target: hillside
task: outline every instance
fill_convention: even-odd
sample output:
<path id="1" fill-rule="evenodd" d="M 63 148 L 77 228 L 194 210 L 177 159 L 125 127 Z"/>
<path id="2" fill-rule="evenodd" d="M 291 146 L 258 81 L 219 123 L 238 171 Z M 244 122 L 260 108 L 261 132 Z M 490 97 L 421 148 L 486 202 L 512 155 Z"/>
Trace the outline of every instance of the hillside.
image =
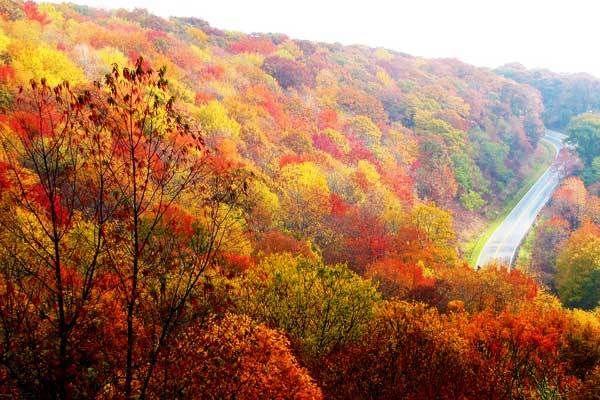
<path id="1" fill-rule="evenodd" d="M 534 90 L 499 77 L 491 71 L 475 68 L 453 60 L 426 60 L 384 50 L 294 41 L 282 35 L 245 35 L 213 29 L 204 21 L 192 19 L 160 19 L 141 10 L 108 12 L 81 7 L 51 6 L 41 6 L 43 22 L 8 21 L 3 24 L 2 51 L 5 61 L 3 76 L 10 86 L 26 84 L 30 78 L 46 77 L 52 85 L 67 77 L 72 83 L 96 80 L 109 71 L 111 63 L 132 64 L 140 54 L 154 66 L 166 65 L 172 88 L 181 106 L 205 126 L 211 146 L 224 146 L 262 176 L 268 191 L 277 192 L 284 166 L 304 160 L 317 165 L 320 174 L 327 180 L 330 193 L 354 207 L 372 209 L 380 217 L 382 208 L 397 209 L 416 198 L 431 199 L 444 208 L 480 212 L 484 204 L 501 201 L 520 179 L 519 170 L 542 133 L 540 100 Z M 357 183 L 357 177 L 371 172 L 381 204 L 367 204 L 371 194 Z"/>
<path id="2" fill-rule="evenodd" d="M 495 265 L 478 272 L 468 267 L 457 249 L 461 236 L 501 207 L 520 185 L 543 131 L 541 95 L 535 88 L 455 60 L 429 60 L 387 50 L 294 40 L 280 34 L 244 34 L 220 30 L 197 18 L 159 18 L 143 10 L 102 10 L 81 6 L 0 0 L 0 397 L 64 399 L 155 398 L 302 399 L 483 398 L 504 399 L 588 397 L 600 388 L 600 321 L 596 312 L 566 309 L 527 275 Z"/>
<path id="3" fill-rule="evenodd" d="M 509 64 L 495 70 L 500 74 L 521 83 L 527 84 L 537 89 L 542 96 L 544 106 L 543 119 L 545 124 L 550 128 L 558 130 L 564 130 L 572 118 L 585 112 L 596 111 L 600 109 L 600 80 L 588 74 L 561 74 L 546 70 L 529 70 L 518 64 Z"/>

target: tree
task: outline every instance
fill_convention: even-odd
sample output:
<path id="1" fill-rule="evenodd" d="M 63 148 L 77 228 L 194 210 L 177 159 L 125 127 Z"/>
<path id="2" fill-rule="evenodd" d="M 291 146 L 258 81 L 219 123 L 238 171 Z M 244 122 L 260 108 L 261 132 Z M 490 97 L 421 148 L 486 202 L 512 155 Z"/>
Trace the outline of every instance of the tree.
<path id="1" fill-rule="evenodd" d="M 501 266 L 489 266 L 477 272 L 467 264 L 456 268 L 449 268 L 439 269 L 438 273 L 439 279 L 436 285 L 437 299 L 437 306 L 444 309 L 453 301 L 460 300 L 468 312 L 491 312 L 498 313 L 512 306 L 533 301 L 540 293 L 539 287 L 535 280 L 516 269 L 509 270 Z"/>
<path id="2" fill-rule="evenodd" d="M 315 259 L 317 256 L 311 247 L 310 241 L 303 241 L 279 231 L 275 230 L 274 231 L 266 232 L 255 245 L 255 251 L 260 255 L 270 255 L 278 253 L 289 253 L 293 255 L 297 255 L 309 259 Z"/>
<path id="3" fill-rule="evenodd" d="M 283 187 L 281 203 L 285 217 L 285 225 L 293 231 L 311 237 L 315 237 L 321 233 L 319 222 L 329 211 L 329 189 L 326 178 L 319 166 L 312 162 L 303 162 L 284 165 L 281 170 L 280 181 Z"/>
<path id="4" fill-rule="evenodd" d="M 470 211 L 475 211 L 481 209 L 486 203 L 478 192 L 470 190 L 467 191 L 460 195 L 460 201 L 464 208 Z"/>
<path id="5" fill-rule="evenodd" d="M 23 92 L 24 102 L 11 116 L 2 132 L 3 157 L 2 184 L 10 190 L 2 195 L 2 216 L 0 223 L 0 256 L 4 262 L 2 273 L 6 280 L 0 288 L 5 296 L 2 325 L 3 342 L 0 361 L 11 371 L 11 379 L 42 396 L 90 398 L 101 389 L 144 399 L 162 353 L 169 346 L 176 331 L 197 320 L 186 313 L 203 287 L 201 278 L 208 267 L 214 265 L 221 250 L 231 251 L 243 241 L 241 201 L 247 185 L 245 172 L 207 152 L 201 133 L 175 107 L 173 98 L 168 95 L 164 68 L 156 73 L 138 60 L 134 69 L 115 67 L 102 83 L 73 92 L 67 82 L 51 89 L 45 82 L 32 84 L 32 91 Z M 176 203 L 195 201 L 183 211 Z M 107 321 L 113 321 L 114 331 L 106 330 Z M 104 338 L 93 345 L 97 332 Z M 37 357 L 40 351 L 48 353 L 48 357 Z M 95 351 L 109 352 L 102 358 Z M 16 361 L 12 354 L 23 354 Z"/>
<path id="6" fill-rule="evenodd" d="M 295 61 L 277 56 L 270 56 L 264 60 L 262 67 L 264 71 L 274 77 L 282 88 L 286 89 L 291 88 L 300 88 L 302 85 L 311 86 L 313 78 L 303 64 L 300 64 Z"/>
<path id="7" fill-rule="evenodd" d="M 11 372 L 11 377 L 29 390 L 65 399 L 70 396 L 69 387 L 76 378 L 82 380 L 81 391 L 89 389 L 89 376 L 76 376 L 75 370 L 83 361 L 77 356 L 74 341 L 90 322 L 89 308 L 102 304 L 94 294 L 98 277 L 105 272 L 100 270 L 99 257 L 105 243 L 101 233 L 107 217 L 102 199 L 105 195 L 104 188 L 96 184 L 105 178 L 106 170 L 94 162 L 93 150 L 99 141 L 87 133 L 82 121 L 89 116 L 85 109 L 90 100 L 89 93 L 78 95 L 71 91 L 67 82 L 52 89 L 43 79 L 40 83 L 32 80 L 30 89 L 22 93 L 17 102 L 16 110 L 10 114 L 8 126 L 0 127 L 4 164 L 2 204 L 0 223 L 0 256 L 3 260 L 2 321 L 3 342 L 1 359 Z M 48 352 L 47 358 L 34 365 L 28 364 L 28 359 L 43 348 Z M 99 200 L 87 202 L 83 191 Z M 76 209 L 83 201 L 85 208 Z"/>
<path id="8" fill-rule="evenodd" d="M 324 130 L 329 128 L 334 130 L 338 128 L 339 122 L 339 117 L 337 111 L 334 109 L 328 108 L 324 108 L 326 109 L 321 110 L 318 115 L 318 119 L 317 123 L 320 130 Z"/>
<path id="9" fill-rule="evenodd" d="M 587 380 L 598 384 L 595 369 L 600 363 L 600 320 L 597 313 L 580 310 L 572 310 L 567 314 L 568 319 L 567 326 L 563 334 L 566 338 L 567 343 L 566 347 L 561 351 L 569 362 L 569 372 L 584 382 Z"/>
<path id="10" fill-rule="evenodd" d="M 457 196 L 458 187 L 447 151 L 440 138 L 434 137 L 430 140 L 421 142 L 420 147 L 421 158 L 418 164 L 417 179 L 416 178 L 417 187 L 422 198 L 434 201 L 442 206 L 446 206 Z"/>
<path id="11" fill-rule="evenodd" d="M 468 340 L 476 351 L 472 353 L 479 382 L 479 398 L 523 398 L 552 396 L 560 398 L 575 388 L 577 382 L 566 371 L 568 363 L 557 355 L 566 345 L 565 337 L 561 334 L 565 329 L 567 322 L 565 314 L 558 307 L 546 301 L 536 303 L 525 303 L 515 312 L 505 311 L 495 317 L 487 313 L 476 314 L 471 320 L 466 333 Z"/>
<path id="12" fill-rule="evenodd" d="M 529 84 L 540 91 L 544 105 L 544 111 L 543 116 L 545 125 L 552 129 L 562 130 L 574 116 L 590 110 L 597 110 L 600 103 L 598 92 L 600 85 L 596 79 L 590 75 L 584 74 L 561 74 L 545 70 L 528 70 L 520 64 L 509 64 L 499 68 L 497 72 L 518 82 Z"/>
<path id="13" fill-rule="evenodd" d="M 580 178 L 574 177 L 569 177 L 562 182 L 560 186 L 553 195 L 552 200 L 552 208 L 556 210 L 555 214 L 557 214 L 565 220 L 569 222 L 572 229 L 576 228 L 580 224 L 584 214 L 587 197 L 588 194 L 583 182 Z"/>
<path id="14" fill-rule="evenodd" d="M 4 16 L 8 20 L 15 20 L 23 18 L 25 16 L 24 11 L 22 5 L 15 0 L 3 0 L 0 4 L 0 14 Z"/>
<path id="15" fill-rule="evenodd" d="M 223 319 L 212 318 L 202 325 L 189 325 L 160 359 L 161 374 L 152 380 L 149 391 L 152 397 L 173 398 L 242 399 L 250 400 L 259 398 L 317 400 L 322 398 L 321 392 L 305 369 L 298 364 L 284 335 L 263 325 L 257 325 L 245 316 L 226 314 Z"/>
<path id="16" fill-rule="evenodd" d="M 260 36 L 244 36 L 236 42 L 231 44 L 230 49 L 234 53 L 258 53 L 263 55 L 267 55 L 271 53 L 276 49 L 272 42 L 268 37 Z"/>
<path id="17" fill-rule="evenodd" d="M 115 232 L 112 241 L 125 244 L 128 251 L 122 252 L 114 248 L 109 253 L 112 268 L 119 277 L 121 284 L 119 289 L 125 299 L 127 333 L 124 371 L 125 375 L 123 391 L 127 398 L 133 393 L 134 377 L 140 370 L 140 362 L 133 359 L 140 328 L 136 322 L 140 314 L 141 277 L 151 272 L 159 279 L 162 267 L 156 263 L 163 261 L 154 255 L 150 256 L 151 246 L 156 239 L 159 224 L 169 208 L 182 193 L 193 185 L 201 172 L 200 168 L 204 149 L 202 139 L 173 109 L 173 100 L 163 94 L 168 85 L 162 69 L 157 75 L 150 69 L 144 69 L 140 58 L 133 70 L 114 68 L 111 74 L 107 74 L 105 86 L 108 91 L 106 96 L 100 97 L 98 106 L 109 118 L 94 120 L 99 131 L 108 133 L 106 161 L 110 167 L 110 180 L 115 199 L 115 205 L 122 215 L 121 221 L 125 228 L 122 234 Z M 196 151 L 200 152 L 199 158 L 194 159 L 190 155 Z M 178 144 L 179 137 L 185 139 L 184 146 Z M 151 358 L 155 358 L 158 350 L 153 348 Z M 160 335 L 159 348 L 163 345 L 164 338 Z M 147 379 L 140 377 L 141 382 L 147 386 Z M 182 308 L 180 303 L 175 308 Z"/>
<path id="18" fill-rule="evenodd" d="M 353 85 L 345 86 L 336 91 L 336 99 L 337 103 L 342 110 L 353 115 L 362 115 L 368 117 L 376 124 L 384 123 L 387 122 L 387 115 L 381 102 L 376 98 L 366 93 Z"/>
<path id="19" fill-rule="evenodd" d="M 372 121 L 368 116 L 360 115 L 355 117 L 351 120 L 349 124 L 349 128 L 350 132 L 360 139 L 364 143 L 368 146 L 372 146 L 379 143 L 381 139 L 382 134 L 379 128 Z"/>
<path id="20" fill-rule="evenodd" d="M 600 157 L 594 157 L 590 166 L 586 169 L 584 171 L 583 177 L 586 184 L 589 185 L 596 183 L 600 178 Z"/>
<path id="21" fill-rule="evenodd" d="M 549 219 L 543 221 L 537 228 L 532 253 L 532 261 L 531 268 L 538 279 L 549 287 L 555 289 L 556 261 L 559 249 L 563 247 L 564 241 L 570 236 L 570 224 L 562 218 L 553 216 Z"/>
<path id="22" fill-rule="evenodd" d="M 381 292 L 384 298 L 412 299 L 419 296 L 419 292 L 424 290 L 431 289 L 435 286 L 436 280 L 432 276 L 428 276 L 427 272 L 421 265 L 413 264 L 406 264 L 394 258 L 385 258 L 376 262 L 368 267 L 365 276 L 377 283 L 378 290 Z"/>
<path id="23" fill-rule="evenodd" d="M 409 216 L 409 223 L 400 227 L 395 239 L 395 255 L 406 263 L 423 263 L 430 268 L 437 265 L 450 266 L 456 265 L 458 260 L 455 245 L 455 236 L 452 217 L 449 213 L 437 207 L 432 203 L 420 203 L 414 207 Z"/>
<path id="24" fill-rule="evenodd" d="M 470 139 L 477 143 L 476 158 L 477 164 L 482 171 L 501 189 L 512 179 L 513 172 L 505 165 L 509 154 L 510 147 L 503 143 L 498 143 L 488 140 L 478 131 L 474 131 L 470 133 Z"/>
<path id="25" fill-rule="evenodd" d="M 331 226 L 334 233 L 333 240 L 326 242 L 323 248 L 324 257 L 328 262 L 347 263 L 352 270 L 362 275 L 368 266 L 385 256 L 393 242 L 390 233 L 376 213 L 366 207 L 346 207 L 334 211 L 344 211 L 341 215 L 332 215 Z"/>
<path id="26" fill-rule="evenodd" d="M 567 127 L 567 132 L 568 136 L 567 143 L 572 144 L 575 148 L 579 156 L 583 161 L 586 168 L 591 166 L 594 158 L 600 155 L 600 116 L 593 114 L 584 114 L 577 117 L 573 118 Z"/>
<path id="27" fill-rule="evenodd" d="M 465 340 L 460 335 L 458 326 L 439 314 L 436 310 L 423 304 L 394 301 L 388 301 L 378 307 L 376 316 L 361 341 L 330 356 L 318 371 L 326 396 L 334 399 L 363 398 L 376 399 L 417 398 L 445 399 L 470 398 L 471 392 L 476 399 L 477 382 L 478 378 L 470 367 Z"/>
<path id="28" fill-rule="evenodd" d="M 320 149 L 329 153 L 336 158 L 341 159 L 350 151 L 350 147 L 347 139 L 341 133 L 329 128 L 327 128 L 320 134 L 313 136 L 313 142 L 316 148 Z"/>
<path id="29" fill-rule="evenodd" d="M 215 100 L 211 100 L 205 105 L 200 108 L 199 115 L 199 119 L 207 133 L 211 135 L 222 135 L 226 137 L 230 137 L 236 139 L 239 137 L 240 129 L 240 125 L 234 120 L 229 117 L 227 111 L 221 103 Z"/>
<path id="30" fill-rule="evenodd" d="M 83 82 L 85 78 L 80 68 L 76 65 L 63 53 L 42 45 L 38 46 L 31 42 L 27 41 L 13 41 L 8 48 L 8 52 L 13 59 L 12 66 L 14 68 L 16 79 L 20 84 L 25 84 L 32 78 L 38 81 L 44 78 L 50 86 L 55 86 L 66 80 L 73 85 Z"/>
<path id="31" fill-rule="evenodd" d="M 600 197 L 590 194 L 587 199 L 585 207 L 584 218 L 589 220 L 597 225 L 600 225 Z"/>
<path id="32" fill-rule="evenodd" d="M 228 170 L 208 156 L 201 133 L 174 108 L 174 98 L 165 93 L 168 87 L 164 68 L 156 73 L 151 68 L 145 68 L 141 57 L 133 69 L 115 67 L 105 80 L 106 95 L 101 97 L 97 106 L 109 118 L 96 120 L 95 125 L 108 135 L 107 161 L 110 168 L 110 180 L 116 208 L 120 214 L 120 230 L 115 231 L 111 238 L 117 246 L 108 253 L 111 267 L 120 279 L 119 291 L 125 300 L 127 340 L 124 365 L 124 393 L 127 398 L 134 392 L 134 379 L 139 387 L 139 397 L 144 398 L 161 352 L 167 347 L 174 330 L 181 325 L 183 314 L 203 273 L 211 263 L 238 220 L 233 210 L 246 185 L 237 175 L 235 169 Z M 194 198 L 196 204 L 188 209 L 193 214 L 187 234 L 178 237 L 164 224 L 169 222 L 168 214 L 178 200 L 187 197 Z M 150 344 L 146 351 L 138 351 L 138 341 L 142 339 Z M 141 330 L 139 324 L 142 319 L 157 329 Z M 216 174 L 211 174 L 210 168 L 216 168 Z"/>
<path id="33" fill-rule="evenodd" d="M 583 383 L 579 388 L 574 391 L 572 398 L 576 400 L 583 400 L 592 399 L 600 397 L 600 367 L 595 367 L 589 374 Z"/>
<path id="34" fill-rule="evenodd" d="M 600 298 L 600 229 L 592 223 L 585 223 L 571 235 L 559 253 L 557 260 L 557 267 L 556 284 L 561 301 L 567 306 L 591 309 L 598 306 Z"/>
<path id="35" fill-rule="evenodd" d="M 43 26 L 48 24 L 50 22 L 45 14 L 40 12 L 38 8 L 37 4 L 32 1 L 26 1 L 23 5 L 23 10 L 27 18 L 39 22 Z"/>
<path id="36" fill-rule="evenodd" d="M 304 360 L 309 363 L 342 346 L 359 338 L 372 315 L 373 307 L 379 298 L 376 291 L 369 281 L 362 279 L 342 265 L 324 265 L 322 261 L 306 259 L 285 254 L 276 254 L 263 259 L 257 269 L 246 274 L 240 282 L 236 302 L 240 311 L 270 326 L 283 329 L 292 337 L 294 343 L 298 343 L 298 349 Z"/>

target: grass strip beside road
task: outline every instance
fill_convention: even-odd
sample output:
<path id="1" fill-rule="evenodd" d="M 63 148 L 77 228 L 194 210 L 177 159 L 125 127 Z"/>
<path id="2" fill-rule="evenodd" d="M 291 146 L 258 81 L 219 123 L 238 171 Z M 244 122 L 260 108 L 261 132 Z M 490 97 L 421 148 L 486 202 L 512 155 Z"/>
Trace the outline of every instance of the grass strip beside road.
<path id="1" fill-rule="evenodd" d="M 484 232 L 475 240 L 468 243 L 465 247 L 467 249 L 466 254 L 470 266 L 475 267 L 478 258 L 485 244 L 492 234 L 521 199 L 538 180 L 552 163 L 557 155 L 554 147 L 545 141 L 539 141 L 545 150 L 545 155 L 542 161 L 537 164 L 529 175 L 525 179 L 519 191 L 514 194 L 504 207 L 501 213 L 489 224 Z"/>

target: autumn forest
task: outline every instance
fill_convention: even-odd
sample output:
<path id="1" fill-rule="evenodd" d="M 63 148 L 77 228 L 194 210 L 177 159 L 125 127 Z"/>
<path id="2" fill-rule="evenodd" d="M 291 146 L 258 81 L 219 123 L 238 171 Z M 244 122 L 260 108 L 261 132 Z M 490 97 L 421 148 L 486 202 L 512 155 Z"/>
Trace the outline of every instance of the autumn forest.
<path id="1" fill-rule="evenodd" d="M 72 4 L 38 4 L 30 1 L 0 0 L 0 399 L 600 399 L 600 114 L 600 81 L 589 75 L 568 75 L 510 64 L 494 70 L 469 65 L 453 59 L 426 59 L 385 49 L 295 40 L 283 34 L 245 34 L 217 29 L 199 18 L 162 18 L 140 9 L 103 10 Z M 562 182 L 526 237 L 512 266 L 501 263 L 473 265 L 481 236 L 528 184 L 549 166 L 562 169 Z M 566 133 L 568 146 L 555 156 L 542 140 L 547 127 Z"/>

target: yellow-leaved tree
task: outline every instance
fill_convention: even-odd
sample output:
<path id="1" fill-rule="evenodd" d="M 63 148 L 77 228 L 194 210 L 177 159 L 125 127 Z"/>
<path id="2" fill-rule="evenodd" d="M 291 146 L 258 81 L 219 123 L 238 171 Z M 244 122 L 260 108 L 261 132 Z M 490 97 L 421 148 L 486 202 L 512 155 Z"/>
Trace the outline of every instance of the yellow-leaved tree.
<path id="1" fill-rule="evenodd" d="M 285 223 L 287 227 L 296 232 L 307 234 L 311 236 L 318 234 L 319 230 L 318 223 L 324 215 L 328 213 L 330 209 L 330 205 L 329 201 L 330 193 L 326 177 L 319 167 L 310 161 L 297 164 L 289 164 L 283 167 L 281 175 L 283 189 L 282 194 L 282 204 L 285 216 Z"/>
<path id="2" fill-rule="evenodd" d="M 224 106 L 220 102 L 213 100 L 200 108 L 198 116 L 203 127 L 210 135 L 228 136 L 234 138 L 239 137 L 240 129 L 239 123 L 229 117 L 228 113 Z"/>
<path id="3" fill-rule="evenodd" d="M 38 80 L 45 78 L 49 85 L 56 85 L 66 80 L 74 85 L 85 81 L 85 77 L 83 71 L 68 58 L 65 54 L 61 52 L 42 45 L 37 46 L 30 42 L 14 41 L 8 45 L 7 51 L 12 58 L 12 65 L 15 71 L 16 80 L 23 85 L 33 79 Z"/>

